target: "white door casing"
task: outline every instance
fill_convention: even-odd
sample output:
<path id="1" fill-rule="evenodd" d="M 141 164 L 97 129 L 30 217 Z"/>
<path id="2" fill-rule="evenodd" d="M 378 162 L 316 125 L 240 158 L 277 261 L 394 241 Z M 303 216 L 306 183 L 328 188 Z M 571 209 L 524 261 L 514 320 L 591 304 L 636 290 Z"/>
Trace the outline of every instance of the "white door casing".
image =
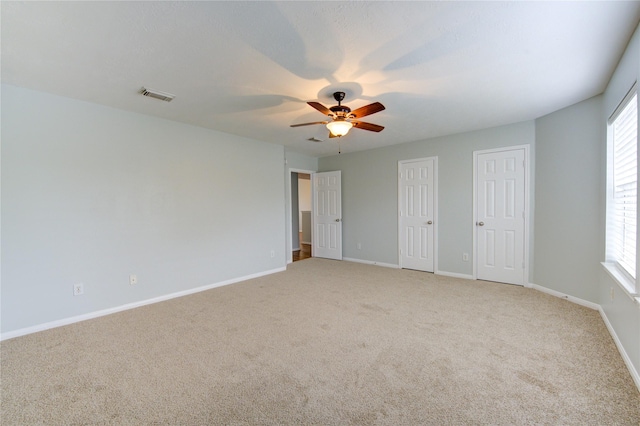
<path id="1" fill-rule="evenodd" d="M 528 168 L 528 145 L 495 150 L 474 152 L 474 236 L 475 266 L 474 276 L 478 279 L 521 285 L 525 285 L 526 273 L 528 269 L 528 179 L 526 172 Z"/>
<path id="2" fill-rule="evenodd" d="M 288 196 L 289 194 L 287 207 L 289 212 L 287 215 L 288 217 L 287 225 L 288 233 L 291 234 L 289 239 L 286 243 L 285 250 L 287 254 L 287 264 L 291 263 L 293 262 L 292 255 L 293 239 L 298 237 L 292 230 L 292 209 L 290 208 L 292 204 L 292 196 L 291 179 L 293 173 L 302 173 L 312 175 L 316 172 L 312 170 L 298 169 L 294 168 L 290 168 L 289 170 L 287 182 Z M 313 203 L 312 208 L 313 210 Z"/>
<path id="3" fill-rule="evenodd" d="M 414 269 L 433 273 L 435 269 L 436 252 L 435 254 L 437 227 L 436 217 L 437 181 L 437 157 L 404 161 L 398 162 L 399 172 L 399 264 L 401 268 Z"/>
<path id="4" fill-rule="evenodd" d="M 313 242 L 313 256 L 339 260 L 342 260 L 342 227 L 341 204 L 341 171 L 313 173 L 313 234 L 312 238 Z"/>

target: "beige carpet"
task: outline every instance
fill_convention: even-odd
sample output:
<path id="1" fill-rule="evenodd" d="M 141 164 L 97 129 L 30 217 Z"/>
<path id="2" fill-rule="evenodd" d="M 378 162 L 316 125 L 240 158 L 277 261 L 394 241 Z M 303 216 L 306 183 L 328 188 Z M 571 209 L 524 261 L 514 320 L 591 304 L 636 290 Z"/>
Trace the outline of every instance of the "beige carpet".
<path id="1" fill-rule="evenodd" d="M 597 312 L 536 291 L 508 285 L 448 278 L 425 273 L 311 258 L 291 265 L 288 271 L 105 317 L 5 341 L 0 345 L 2 425 L 149 424 L 191 425 L 292 424 L 344 425 L 348 424 L 433 425 L 461 424 L 638 425 L 640 421 L 640 395 Z"/>

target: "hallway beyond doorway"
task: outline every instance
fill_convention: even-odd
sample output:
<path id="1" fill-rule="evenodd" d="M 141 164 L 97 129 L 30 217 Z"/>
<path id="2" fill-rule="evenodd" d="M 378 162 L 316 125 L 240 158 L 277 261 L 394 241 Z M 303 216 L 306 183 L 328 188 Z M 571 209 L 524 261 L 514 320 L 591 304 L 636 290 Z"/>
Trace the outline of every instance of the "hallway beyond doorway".
<path id="1" fill-rule="evenodd" d="M 312 257 L 311 254 L 311 245 L 302 242 L 302 232 L 299 232 L 300 250 L 294 250 L 292 253 L 292 261 L 295 262 L 301 260 L 307 259 Z"/>

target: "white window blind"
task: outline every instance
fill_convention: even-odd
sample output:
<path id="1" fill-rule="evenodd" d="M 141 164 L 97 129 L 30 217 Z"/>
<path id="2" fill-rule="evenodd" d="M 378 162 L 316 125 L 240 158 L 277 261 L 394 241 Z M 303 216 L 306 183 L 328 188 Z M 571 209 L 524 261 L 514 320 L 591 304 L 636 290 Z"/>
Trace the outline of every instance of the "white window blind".
<path id="1" fill-rule="evenodd" d="M 638 123 L 637 100 L 637 92 L 616 112 L 611 122 L 613 149 L 613 213 L 611 218 L 613 227 L 612 244 L 615 260 L 631 277 L 636 278 L 637 192 L 638 171 L 637 166 L 637 127 Z"/>

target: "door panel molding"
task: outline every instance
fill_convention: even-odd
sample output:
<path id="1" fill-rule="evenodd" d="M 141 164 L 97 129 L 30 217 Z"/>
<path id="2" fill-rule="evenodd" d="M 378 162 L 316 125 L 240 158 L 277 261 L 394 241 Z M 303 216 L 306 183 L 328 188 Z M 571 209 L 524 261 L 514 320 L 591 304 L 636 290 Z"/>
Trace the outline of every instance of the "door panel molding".
<path id="1" fill-rule="evenodd" d="M 524 285 L 528 284 L 529 264 L 530 218 L 531 217 L 530 194 L 531 169 L 530 164 L 530 145 L 519 145 L 473 152 L 473 220 L 472 224 L 473 232 L 473 279 L 488 279 L 479 275 L 480 250 L 487 254 L 483 259 L 495 265 L 503 263 L 509 268 L 515 268 L 520 269 L 518 264 L 522 262 L 522 276 L 508 282 L 512 284 Z M 484 165 L 479 164 L 480 157 L 489 154 L 499 154 L 522 151 L 524 168 L 523 175 L 523 208 L 518 208 L 517 203 L 517 183 L 515 178 L 504 178 L 503 182 L 485 181 L 483 187 L 479 187 L 479 173 L 497 173 L 498 161 L 486 161 Z M 493 222 L 500 213 L 494 210 L 495 203 L 480 203 L 479 196 L 480 192 L 495 202 L 495 197 L 499 195 L 504 203 L 505 217 L 523 221 L 522 250 L 522 259 L 517 259 L 505 253 L 515 253 L 518 248 L 514 246 L 519 236 L 511 231 L 507 231 L 501 235 L 495 231 L 490 232 L 486 229 L 486 238 L 479 238 L 479 223 L 484 224 L 485 218 L 489 218 Z M 519 166 L 512 160 L 505 158 L 504 165 L 505 173 L 516 173 Z M 494 259 L 491 247 L 499 247 L 504 250 L 505 255 L 503 259 Z M 482 204 L 484 211 L 479 213 Z M 507 282 L 495 279 L 499 282 Z"/>

